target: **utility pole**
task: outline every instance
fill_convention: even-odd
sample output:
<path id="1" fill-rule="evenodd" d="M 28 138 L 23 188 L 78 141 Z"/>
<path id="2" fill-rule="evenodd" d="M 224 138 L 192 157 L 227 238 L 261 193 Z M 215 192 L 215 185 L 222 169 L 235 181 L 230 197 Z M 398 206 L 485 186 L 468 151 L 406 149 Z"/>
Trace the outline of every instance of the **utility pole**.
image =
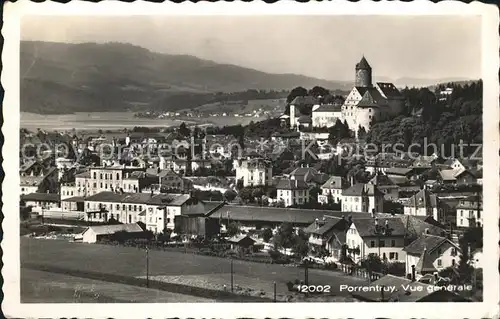
<path id="1" fill-rule="evenodd" d="M 276 281 L 274 281 L 274 302 L 276 302 Z"/>
<path id="2" fill-rule="evenodd" d="M 234 277 L 233 272 L 234 274 L 233 265 L 233 260 L 231 257 L 231 292 L 234 292 Z"/>
<path id="3" fill-rule="evenodd" d="M 146 285 L 149 289 L 149 250 L 147 246 L 146 247 Z"/>

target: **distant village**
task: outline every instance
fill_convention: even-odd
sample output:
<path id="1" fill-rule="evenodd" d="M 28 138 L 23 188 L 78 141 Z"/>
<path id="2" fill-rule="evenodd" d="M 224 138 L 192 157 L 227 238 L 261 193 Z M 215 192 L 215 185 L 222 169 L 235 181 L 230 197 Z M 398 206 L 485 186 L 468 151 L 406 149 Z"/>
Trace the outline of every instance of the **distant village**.
<path id="1" fill-rule="evenodd" d="M 274 117 L 286 132 L 277 132 L 264 142 L 258 138 L 218 134 L 186 125 L 163 131 L 50 132 L 21 130 L 20 183 L 21 212 L 46 223 L 61 224 L 63 220 L 75 220 L 94 229 L 75 237 L 77 241 L 97 243 L 110 234 L 98 227 L 117 224 L 115 231 L 136 231 L 126 225 L 137 224 L 158 237 L 168 233 L 171 240 L 187 241 L 226 237 L 235 246 L 259 245 L 282 256 L 293 255 L 317 264 L 336 264 L 339 270 L 348 265 L 379 272 L 397 280 L 438 286 L 462 281 L 467 271 L 468 280 L 482 268 L 482 243 L 461 240 L 467 233 L 482 231 L 483 221 L 482 188 L 482 159 L 445 158 L 439 154 L 422 154 L 389 152 L 348 154 L 350 149 L 361 150 L 364 144 L 358 136 L 359 130 L 369 131 L 373 122 L 393 117 L 400 112 L 406 101 L 392 83 L 372 83 L 372 69 L 364 56 L 355 67 L 355 85 L 346 97 L 336 97 L 325 104 L 320 97 L 296 96 L 283 111 L 259 109 L 247 114 L 211 113 L 210 116 Z M 354 136 L 338 138 L 332 146 L 329 128 L 341 121 L 354 131 Z M 146 113 L 139 115 L 160 118 L 205 116 L 194 112 L 167 112 L 159 114 Z M 300 246 L 299 239 L 286 245 L 282 233 L 288 225 L 305 240 Z M 429 292 L 422 300 L 455 300 L 456 294 L 435 295 Z M 312 140 L 318 157 L 313 160 L 303 150 Z M 363 300 L 380 300 L 375 296 L 359 294 Z M 61 156 L 58 145 L 66 145 L 68 151 Z M 471 280 L 475 291 L 480 290 L 478 279 Z M 446 98 L 451 89 L 445 89 L 438 98 Z M 39 145 L 49 145 L 41 151 Z"/>

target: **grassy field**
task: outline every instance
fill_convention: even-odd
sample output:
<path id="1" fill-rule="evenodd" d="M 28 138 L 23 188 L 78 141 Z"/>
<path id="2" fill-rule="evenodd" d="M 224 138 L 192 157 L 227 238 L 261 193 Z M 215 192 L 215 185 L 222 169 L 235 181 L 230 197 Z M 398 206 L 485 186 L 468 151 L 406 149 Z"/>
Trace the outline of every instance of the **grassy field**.
<path id="1" fill-rule="evenodd" d="M 48 272 L 21 268 L 21 303 L 43 303 L 47 302 L 70 303 L 95 303 L 134 302 L 138 303 L 153 302 L 214 302 L 214 300 L 167 292 L 159 290 L 89 279 Z"/>
<path id="2" fill-rule="evenodd" d="M 87 272 L 134 277 L 141 277 L 146 276 L 146 251 L 134 248 L 89 244 L 75 243 L 53 240 L 40 240 L 25 238 L 21 238 L 21 265 L 38 265 L 52 267 L 80 272 Z M 187 280 L 197 275 L 201 278 L 207 278 L 219 284 L 230 286 L 230 273 L 231 265 L 228 259 L 175 252 L 149 251 L 149 276 L 185 276 Z M 269 291 L 273 285 L 274 280 L 277 284 L 277 294 L 288 294 L 286 285 L 288 281 L 300 280 L 304 278 L 304 269 L 274 265 L 261 264 L 235 260 L 233 264 L 235 279 L 240 287 Z M 340 296 L 348 296 L 348 293 L 339 291 L 340 284 L 349 284 L 353 285 L 364 284 L 362 280 L 339 273 L 314 269 L 309 269 L 309 284 L 324 285 L 330 285 L 333 294 Z"/>

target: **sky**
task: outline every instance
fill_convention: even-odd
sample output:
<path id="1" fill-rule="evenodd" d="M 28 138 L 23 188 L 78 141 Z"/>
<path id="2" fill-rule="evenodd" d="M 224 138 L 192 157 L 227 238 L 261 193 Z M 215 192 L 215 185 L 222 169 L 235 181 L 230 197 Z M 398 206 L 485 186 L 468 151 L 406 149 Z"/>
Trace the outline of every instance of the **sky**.
<path id="1" fill-rule="evenodd" d="M 121 42 L 134 44 L 156 52 L 171 54 L 186 54 L 217 62 L 237 65 L 272 73 L 296 73 L 323 79 L 352 81 L 354 76 L 354 65 L 364 55 L 372 67 L 374 76 L 396 79 L 405 77 L 429 79 L 456 78 L 481 78 L 481 20 L 479 16 L 294 16 L 130 16 L 125 17 L 67 16 L 25 16 L 22 21 L 21 40 L 35 40 L 73 43 L 90 42 Z"/>

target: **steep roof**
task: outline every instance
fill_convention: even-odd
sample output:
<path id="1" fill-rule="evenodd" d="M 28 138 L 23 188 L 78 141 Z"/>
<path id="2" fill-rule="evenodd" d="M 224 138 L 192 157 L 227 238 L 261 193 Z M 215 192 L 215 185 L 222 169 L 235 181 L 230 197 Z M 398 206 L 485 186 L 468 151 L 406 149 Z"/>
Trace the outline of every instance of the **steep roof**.
<path id="1" fill-rule="evenodd" d="M 374 237 L 378 234 L 386 234 L 392 236 L 405 236 L 406 233 L 405 226 L 400 218 L 395 217 L 387 218 L 380 218 L 375 218 L 353 219 L 353 222 L 358 232 L 361 237 Z M 385 231 L 388 230 L 388 232 Z"/>
<path id="2" fill-rule="evenodd" d="M 449 242 L 454 245 L 448 238 L 444 237 L 427 234 L 421 234 L 418 238 L 405 247 L 403 250 L 410 254 L 415 255 L 421 255 L 425 248 L 429 252 L 427 253 L 431 253 L 445 242 Z"/>
<path id="3" fill-rule="evenodd" d="M 306 115 L 303 115 L 299 117 L 297 121 L 300 123 L 312 123 L 312 118 L 310 116 Z"/>
<path id="4" fill-rule="evenodd" d="M 386 97 L 390 99 L 393 98 L 401 98 L 402 96 L 398 89 L 396 87 L 393 83 L 379 82 L 376 83 L 376 84 Z"/>
<path id="5" fill-rule="evenodd" d="M 347 189 L 344 189 L 342 193 L 343 196 L 361 196 L 365 195 L 370 196 L 383 196 L 383 194 L 375 185 L 371 184 L 368 184 L 358 183 Z"/>
<path id="6" fill-rule="evenodd" d="M 318 101 L 315 97 L 311 96 L 298 96 L 294 98 L 290 104 L 291 105 L 314 105 L 318 103 Z"/>
<path id="7" fill-rule="evenodd" d="M 387 101 L 376 88 L 367 88 L 363 95 L 362 94 L 362 99 L 358 102 L 357 106 L 360 107 L 378 107 L 383 106 L 387 104 Z"/>
<path id="8" fill-rule="evenodd" d="M 40 201 L 55 202 L 59 202 L 60 200 L 60 194 L 52 193 L 29 193 L 31 194 L 27 194 L 21 195 L 21 200 L 30 201 Z"/>
<path id="9" fill-rule="evenodd" d="M 132 232 L 136 233 L 137 232 L 141 232 L 143 231 L 141 227 L 137 224 L 136 223 L 132 224 L 122 224 L 112 225 L 92 226 L 88 227 L 83 233 L 84 233 L 89 230 L 91 230 L 97 235 L 108 235 L 113 234 L 120 231 Z"/>
<path id="10" fill-rule="evenodd" d="M 345 218 L 333 217 L 323 217 L 323 219 L 319 219 L 314 221 L 314 222 L 304 229 L 304 232 L 319 235 L 324 235 L 333 230 L 337 230 L 343 232 L 345 232 L 350 224 Z"/>
<path id="11" fill-rule="evenodd" d="M 430 251 L 425 247 L 424 247 L 417 264 L 415 268 L 416 272 L 421 274 L 428 273 L 432 273 L 438 270 L 434 267 L 432 259 L 430 255 Z"/>
<path id="12" fill-rule="evenodd" d="M 412 170 L 411 168 L 397 167 L 389 167 L 385 172 L 386 175 L 398 175 L 403 176 L 409 174 Z"/>
<path id="13" fill-rule="evenodd" d="M 404 206 L 411 207 L 415 207 L 415 206 L 419 208 L 428 207 L 433 207 L 433 208 L 438 206 L 438 199 L 437 195 L 432 193 L 426 189 L 422 189 L 416 194 L 411 197 L 410 198 L 404 205 Z"/>
<path id="14" fill-rule="evenodd" d="M 364 56 L 363 56 L 361 60 L 356 65 L 356 69 L 371 69 L 371 67 Z"/>
<path id="15" fill-rule="evenodd" d="M 288 179 L 280 179 L 276 187 L 277 189 L 294 190 L 304 190 L 310 188 L 304 180 L 296 179 L 292 180 Z"/>
<path id="16" fill-rule="evenodd" d="M 330 189 L 343 189 L 346 184 L 347 184 L 345 180 L 340 176 L 331 176 L 321 187 L 321 188 Z"/>
<path id="17" fill-rule="evenodd" d="M 323 104 L 313 111 L 314 112 L 341 112 L 342 105 L 336 104 Z"/>

